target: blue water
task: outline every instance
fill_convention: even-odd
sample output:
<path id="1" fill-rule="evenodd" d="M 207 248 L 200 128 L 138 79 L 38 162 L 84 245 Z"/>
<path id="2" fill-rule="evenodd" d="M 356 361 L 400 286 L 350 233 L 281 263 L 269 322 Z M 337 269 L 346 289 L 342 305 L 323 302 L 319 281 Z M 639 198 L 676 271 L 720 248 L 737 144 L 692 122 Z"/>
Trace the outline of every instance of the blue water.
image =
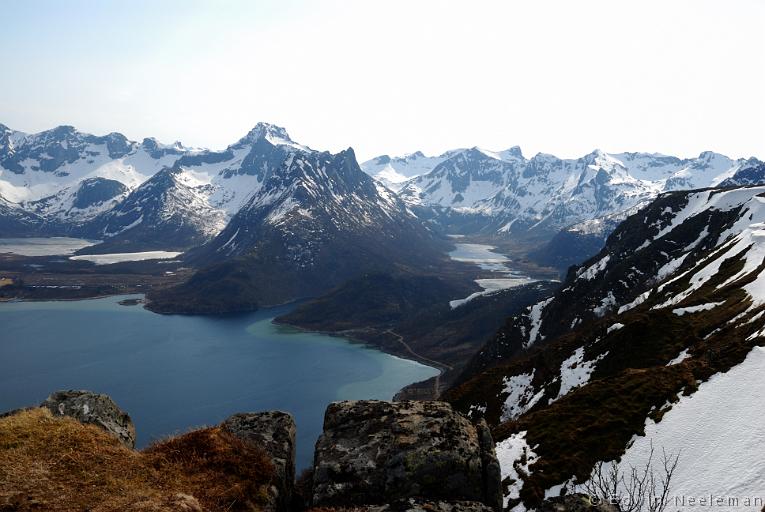
<path id="1" fill-rule="evenodd" d="M 215 425 L 233 413 L 277 409 L 292 413 L 298 426 L 297 465 L 299 469 L 312 464 L 313 445 L 321 431 L 325 406 L 334 400 L 371 398 L 390 399 L 402 386 L 434 376 L 438 370 L 337 338 L 311 333 L 305 333 L 270 323 L 273 318 L 288 311 L 289 307 L 273 308 L 246 315 L 216 317 L 162 316 L 146 311 L 140 306 L 122 306 L 117 303 L 125 296 L 91 300 L 59 302 L 24 302 L 0 304 L 0 411 L 39 403 L 57 389 L 86 389 L 109 394 L 132 417 L 137 429 L 137 444 L 141 448 L 153 440 L 197 426 Z"/>

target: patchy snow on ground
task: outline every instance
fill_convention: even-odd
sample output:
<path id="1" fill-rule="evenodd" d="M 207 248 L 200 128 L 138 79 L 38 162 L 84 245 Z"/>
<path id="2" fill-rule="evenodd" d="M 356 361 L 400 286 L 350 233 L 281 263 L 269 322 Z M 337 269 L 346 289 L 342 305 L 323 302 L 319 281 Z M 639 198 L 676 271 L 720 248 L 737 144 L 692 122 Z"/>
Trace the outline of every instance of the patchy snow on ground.
<path id="1" fill-rule="evenodd" d="M 590 280 L 597 276 L 601 272 L 605 269 L 610 259 L 610 255 L 606 255 L 596 263 L 586 269 L 582 269 L 577 272 L 577 279 L 581 279 Z"/>
<path id="2" fill-rule="evenodd" d="M 505 377 L 503 381 L 504 386 L 503 393 L 507 395 L 502 409 L 501 422 L 516 418 L 530 409 L 541 399 L 544 394 L 544 388 L 535 393 L 535 389 L 532 383 L 535 371 L 530 373 Z"/>
<path id="3" fill-rule="evenodd" d="M 553 300 L 553 296 L 532 306 L 529 313 L 529 316 L 531 323 L 529 334 L 529 338 L 525 346 L 531 346 L 537 339 L 541 325 L 541 317 L 543 309 Z"/>
<path id="4" fill-rule="evenodd" d="M 624 324 L 618 322 L 608 327 L 607 332 L 608 335 L 612 332 L 622 329 L 624 326 Z"/>
<path id="5" fill-rule="evenodd" d="M 666 366 L 670 366 L 675 365 L 680 363 L 689 357 L 690 357 L 690 353 L 689 355 L 688 350 L 687 348 L 682 351 L 681 351 L 679 355 L 668 362 Z"/>
<path id="6" fill-rule="evenodd" d="M 573 354 L 562 363 L 560 371 L 561 381 L 560 389 L 556 400 L 562 397 L 574 389 L 588 382 L 597 362 L 601 360 L 608 352 L 602 354 L 590 361 L 584 361 L 584 348 L 579 346 Z"/>
<path id="7" fill-rule="evenodd" d="M 516 468 L 516 462 L 521 470 L 528 474 L 530 465 L 536 461 L 538 457 L 527 443 L 525 439 L 526 431 L 512 434 L 512 435 L 506 439 L 496 444 L 496 453 L 498 461 L 500 465 L 501 477 L 504 481 L 507 477 L 512 481 L 503 497 L 503 504 L 506 508 L 510 499 L 517 499 L 523 486 L 523 482 Z M 525 510 L 524 505 L 520 504 L 513 509 L 513 512 L 520 512 Z M 522 464 L 520 462 L 525 456 L 525 460 Z"/>
<path id="8" fill-rule="evenodd" d="M 686 314 L 690 314 L 713 309 L 718 306 L 722 304 L 722 301 L 717 303 L 709 303 L 693 306 L 673 309 L 673 313 L 678 316 L 682 316 Z"/>
<path id="9" fill-rule="evenodd" d="M 700 498 L 724 497 L 726 507 L 712 507 L 718 510 L 735 510 L 760 512 L 765 504 L 765 458 L 762 451 L 765 446 L 765 423 L 763 419 L 765 388 L 765 347 L 755 347 L 743 362 L 726 373 L 713 376 L 692 395 L 683 397 L 666 413 L 658 424 L 648 419 L 644 437 L 637 437 L 622 459 L 622 468 L 627 470 L 631 466 L 640 467 L 646 463 L 652 442 L 654 449 L 654 464 L 661 461 L 661 451 L 680 456 L 676 472 L 672 480 L 669 510 L 697 510 Z M 738 506 L 728 506 L 728 499 L 738 499 Z M 696 506 L 689 506 L 689 498 L 695 498 Z"/>
<path id="10" fill-rule="evenodd" d="M 160 259 L 173 259 L 182 254 L 182 252 L 160 251 L 145 251 L 147 252 L 124 253 L 101 254 L 72 256 L 68 259 L 80 261 L 89 261 L 98 265 L 102 265 L 133 261 L 155 260 Z"/>

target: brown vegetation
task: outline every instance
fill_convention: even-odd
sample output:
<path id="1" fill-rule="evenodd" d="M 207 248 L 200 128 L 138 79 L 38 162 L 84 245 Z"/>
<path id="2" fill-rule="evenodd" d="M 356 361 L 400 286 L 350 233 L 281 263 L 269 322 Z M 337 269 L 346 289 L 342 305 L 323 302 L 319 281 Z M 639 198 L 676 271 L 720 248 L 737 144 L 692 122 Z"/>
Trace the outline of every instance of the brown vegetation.
<path id="1" fill-rule="evenodd" d="M 226 511 L 258 510 L 266 497 L 266 491 L 274 471 L 269 459 L 260 448 L 245 443 L 216 427 L 198 430 L 154 444 L 143 452 L 133 451 L 120 444 L 118 440 L 95 426 L 84 425 L 68 417 L 54 417 L 46 409 L 31 409 L 0 419 L 0 511 L 90 511 L 95 512 L 118 511 Z"/>

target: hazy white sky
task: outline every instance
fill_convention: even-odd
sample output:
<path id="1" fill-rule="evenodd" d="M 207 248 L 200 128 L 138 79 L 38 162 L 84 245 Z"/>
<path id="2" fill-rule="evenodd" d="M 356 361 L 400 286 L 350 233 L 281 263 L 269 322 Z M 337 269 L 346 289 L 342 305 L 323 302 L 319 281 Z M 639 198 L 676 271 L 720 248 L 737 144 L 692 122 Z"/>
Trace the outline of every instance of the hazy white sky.
<path id="1" fill-rule="evenodd" d="M 689 157 L 709 148 L 736 157 L 765 154 L 765 2 L 760 0 L 587 1 L 358 1 L 72 1 L 0 0 L 2 63 L 0 67 L 0 122 L 24 131 L 38 131 L 66 123 L 97 135 L 118 130 L 134 140 L 153 135 L 163 141 L 215 148 L 226 147 L 263 119 L 286 127 L 294 139 L 315 148 L 335 151 L 352 145 L 360 159 L 421 150 L 430 154 L 457 147 L 477 145 L 496 150 L 519 144 L 529 157 L 540 150 L 571 158 L 599 148 L 609 151 L 655 151 Z"/>

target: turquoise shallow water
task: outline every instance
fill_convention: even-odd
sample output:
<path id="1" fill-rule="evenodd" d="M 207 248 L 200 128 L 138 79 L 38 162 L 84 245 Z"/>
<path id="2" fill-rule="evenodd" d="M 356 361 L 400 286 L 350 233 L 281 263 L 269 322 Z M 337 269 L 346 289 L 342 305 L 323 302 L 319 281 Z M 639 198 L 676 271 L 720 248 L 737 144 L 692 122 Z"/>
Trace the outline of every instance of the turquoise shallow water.
<path id="1" fill-rule="evenodd" d="M 56 389 L 87 389 L 108 394 L 134 418 L 140 447 L 152 440 L 196 426 L 216 424 L 232 413 L 276 409 L 293 413 L 298 426 L 298 468 L 310 466 L 314 444 L 321 430 L 325 406 L 333 400 L 370 398 L 389 399 L 403 386 L 438 374 L 435 369 L 340 339 L 271 324 L 273 318 L 288 311 L 289 307 L 273 308 L 250 314 L 220 317 L 161 316 L 135 306 L 122 306 L 117 303 L 124 297 L 62 302 L 25 302 L 0 304 L 0 411 L 38 403 Z"/>

